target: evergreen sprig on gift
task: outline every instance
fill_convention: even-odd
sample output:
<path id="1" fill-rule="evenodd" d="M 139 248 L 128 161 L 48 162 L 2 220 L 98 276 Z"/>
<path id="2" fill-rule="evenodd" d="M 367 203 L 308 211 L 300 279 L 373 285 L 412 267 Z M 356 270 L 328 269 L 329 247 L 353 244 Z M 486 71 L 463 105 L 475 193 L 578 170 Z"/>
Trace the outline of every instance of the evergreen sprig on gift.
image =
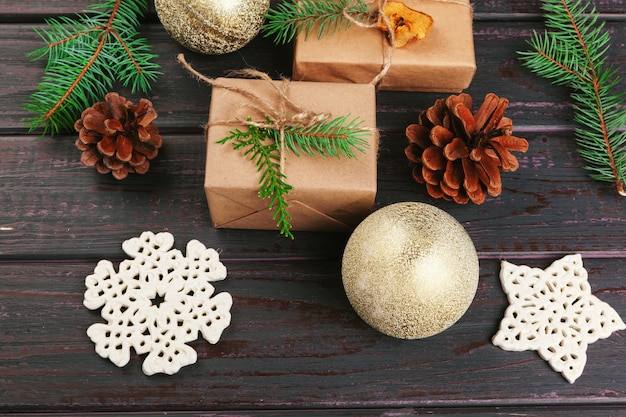
<path id="1" fill-rule="evenodd" d="M 74 123 L 84 109 L 101 100 L 117 81 L 135 91 L 146 93 L 151 89 L 150 85 L 160 74 L 160 66 L 152 61 L 155 57 L 145 39 L 140 37 L 137 31 L 139 21 L 147 7 L 147 0 L 106 0 L 101 3 L 93 4 L 73 18 L 65 17 L 45 20 L 49 28 L 35 30 L 47 45 L 26 55 L 34 60 L 47 59 L 44 75 L 36 90 L 24 105 L 25 109 L 36 115 L 24 121 L 31 131 L 43 125 L 43 134 L 54 134 L 72 129 Z"/>
<path id="2" fill-rule="evenodd" d="M 265 37 L 273 36 L 276 44 L 286 44 L 303 32 L 307 39 L 318 24 L 317 33 L 318 38 L 349 28 L 353 22 L 345 16 L 347 15 L 356 21 L 365 22 L 371 18 L 373 9 L 363 0 L 302 0 L 298 1 L 285 1 L 278 4 L 275 9 L 270 9 L 266 15 L 266 22 L 262 28 Z"/>
<path id="3" fill-rule="evenodd" d="M 251 123 L 246 130 L 237 129 L 230 131 L 230 135 L 219 141 L 220 145 L 231 142 L 235 150 L 242 151 L 243 155 L 255 163 L 257 171 L 261 173 L 259 195 L 262 199 L 270 198 L 269 210 L 274 210 L 273 215 L 281 234 L 292 239 L 295 237 L 291 231 L 291 215 L 288 211 L 287 195 L 294 188 L 286 180 L 286 176 L 281 168 L 281 147 L 297 156 L 302 155 L 339 158 L 343 156 L 356 159 L 355 151 L 364 153 L 368 145 L 367 137 L 371 134 L 370 130 L 361 127 L 363 121 L 359 118 L 352 118 L 348 115 L 332 119 L 323 119 L 310 126 L 287 126 L 282 129 L 275 128 L 271 120 L 267 118 L 263 128 Z"/>
<path id="4" fill-rule="evenodd" d="M 626 131 L 622 130 L 626 123 L 626 108 L 623 103 L 625 94 L 611 91 L 621 82 L 616 70 L 605 65 L 606 61 L 606 53 L 610 46 L 610 36 L 604 27 L 604 22 L 599 22 L 596 8 L 580 0 L 542 0 L 547 30 L 543 33 L 535 33 L 529 41 L 534 51 L 520 52 L 522 63 L 539 75 L 548 79 L 555 84 L 568 86 L 574 90 L 571 96 L 574 102 L 575 120 L 580 127 L 576 128 L 576 140 L 579 147 L 579 152 L 586 162 L 591 177 L 599 181 L 612 182 L 620 195 L 626 196 Z"/>

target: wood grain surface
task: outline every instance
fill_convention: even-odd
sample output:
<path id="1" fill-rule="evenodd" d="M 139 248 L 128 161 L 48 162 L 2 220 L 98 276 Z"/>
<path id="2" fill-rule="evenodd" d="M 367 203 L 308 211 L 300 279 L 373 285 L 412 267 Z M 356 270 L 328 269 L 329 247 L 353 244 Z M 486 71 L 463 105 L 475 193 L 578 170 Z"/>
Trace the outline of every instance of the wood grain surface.
<path id="1" fill-rule="evenodd" d="M 609 185 L 590 180 L 576 149 L 572 106 L 567 88 L 553 86 L 521 66 L 516 56 L 534 30 L 544 30 L 539 0 L 481 0 L 473 2 L 477 73 L 468 91 L 477 102 L 489 91 L 508 98 L 516 135 L 529 140 L 529 151 L 519 155 L 520 170 L 503 174 L 503 193 L 481 205 L 461 205 L 429 198 L 422 186 L 413 182 L 404 152 L 404 129 L 442 93 L 377 92 L 377 120 L 381 133 L 376 208 L 401 201 L 424 201 L 444 209 L 462 223 L 474 241 L 480 260 L 480 283 L 474 302 L 459 322 L 445 332 L 424 340 L 404 341 L 385 336 L 368 327 L 353 311 L 341 286 L 341 255 L 349 234 L 298 232 L 293 242 L 272 231 L 213 229 L 203 190 L 205 166 L 203 126 L 207 120 L 211 90 L 190 77 L 174 60 L 179 51 L 200 71 L 209 76 L 222 76 L 229 70 L 252 67 L 276 77 L 291 74 L 291 45 L 279 47 L 260 36 L 242 50 L 223 56 L 204 56 L 187 51 L 167 35 L 151 7 L 140 30 L 157 52 L 163 73 L 148 96 L 160 116 L 155 123 L 163 134 L 165 145 L 146 176 L 133 175 L 121 182 L 81 166 L 74 133 L 45 138 L 25 128 L 22 121 L 27 115 L 22 106 L 43 75 L 43 62 L 30 62 L 24 54 L 43 45 L 32 28 L 44 27 L 44 18 L 78 12 L 90 3 L 81 0 L 47 1 L 0 0 L 0 325 L 0 415 L 77 414 L 167 416 L 371 416 L 400 417 L 420 415 L 471 416 L 626 416 L 626 332 L 622 331 L 588 346 L 585 373 L 571 385 L 534 352 L 506 352 L 490 344 L 508 304 L 498 278 L 501 260 L 543 268 L 567 253 L 582 253 L 593 293 L 626 318 L 626 202 Z M 142 356 L 135 355 L 123 369 L 98 356 L 85 331 L 90 324 L 103 321 L 98 312 L 83 307 L 84 280 L 101 258 L 117 263 L 126 257 L 121 248 L 122 241 L 146 231 L 171 231 L 180 250 L 193 238 L 219 250 L 230 275 L 215 286 L 234 295 L 233 320 L 216 346 L 200 340 L 192 343 L 199 361 L 172 376 L 145 376 L 141 371 Z M 594 2 L 614 40 L 607 61 L 625 78 L 626 3 L 622 0 L 603 0 Z M 127 98 L 137 100 L 139 96 L 118 88 Z M 617 89 L 626 90 L 624 79 Z"/>

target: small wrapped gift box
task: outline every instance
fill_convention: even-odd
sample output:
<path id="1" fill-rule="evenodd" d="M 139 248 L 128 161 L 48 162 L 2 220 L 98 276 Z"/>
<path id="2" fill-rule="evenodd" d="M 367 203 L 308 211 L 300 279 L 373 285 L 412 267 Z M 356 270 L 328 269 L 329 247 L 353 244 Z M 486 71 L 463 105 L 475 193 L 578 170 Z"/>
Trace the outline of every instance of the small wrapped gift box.
<path id="1" fill-rule="evenodd" d="M 322 113 L 329 112 L 334 117 L 349 115 L 363 119 L 363 126 L 372 130 L 368 134 L 368 146 L 364 153 L 355 150 L 356 158 L 341 158 L 300 155 L 285 151 L 284 169 L 285 181 L 294 188 L 286 196 L 293 230 L 324 231 L 349 231 L 371 212 L 376 194 L 378 135 L 376 129 L 375 88 L 371 85 L 299 82 L 290 82 L 285 93 L 291 101 L 310 111 Z M 245 131 L 249 127 L 233 125 L 232 120 L 264 120 L 265 116 L 256 103 L 229 87 L 252 92 L 262 101 L 276 107 L 281 106 L 276 101 L 276 90 L 270 85 L 282 82 L 250 79 L 220 78 L 213 87 L 208 124 L 206 131 L 207 143 L 205 190 L 213 226 L 220 228 L 253 229 L 277 229 L 277 220 L 273 218 L 273 210 L 269 210 L 269 199 L 263 199 L 258 196 L 261 173 L 257 172 L 255 164 L 239 150 L 235 150 L 231 143 L 217 144 L 235 129 Z"/>
<path id="2" fill-rule="evenodd" d="M 459 92 L 469 86 L 476 70 L 472 25 L 473 13 L 468 0 L 402 0 L 408 7 L 426 13 L 432 17 L 434 22 L 426 37 L 394 50 L 390 68 L 378 87 L 383 90 L 435 92 Z M 293 65 L 293 79 L 303 81 L 370 83 L 379 73 L 383 67 L 385 48 L 389 47 L 385 32 L 375 28 L 364 28 L 353 24 L 350 28 L 326 35 L 318 39 L 316 32 L 312 32 L 307 38 L 302 34 L 296 38 Z"/>

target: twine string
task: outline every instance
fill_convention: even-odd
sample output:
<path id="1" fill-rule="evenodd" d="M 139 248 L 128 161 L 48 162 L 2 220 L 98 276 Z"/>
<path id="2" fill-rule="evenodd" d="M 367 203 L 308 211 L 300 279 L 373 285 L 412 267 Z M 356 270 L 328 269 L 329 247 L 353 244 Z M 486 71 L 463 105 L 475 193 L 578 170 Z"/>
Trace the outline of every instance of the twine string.
<path id="1" fill-rule="evenodd" d="M 356 26 L 363 28 L 377 28 L 384 24 L 384 27 L 388 28 L 387 36 L 383 38 L 383 64 L 381 70 L 369 83 L 377 86 L 387 74 L 391 66 L 393 56 L 395 52 L 395 35 L 389 18 L 383 11 L 388 0 L 375 0 L 376 4 L 373 11 L 370 15 L 368 21 L 363 21 L 359 20 L 350 12 L 350 8 L 354 6 L 354 3 L 346 6 L 343 10 L 343 17 Z M 374 1 L 366 1 L 370 4 Z"/>
<path id="2" fill-rule="evenodd" d="M 288 96 L 289 80 L 283 78 L 280 83 L 275 83 L 267 73 L 251 69 L 246 69 L 235 71 L 230 74 L 265 81 L 274 90 L 276 100 L 265 100 L 258 95 L 239 87 L 223 83 L 218 80 L 205 76 L 194 69 L 185 59 L 182 53 L 177 56 L 177 61 L 189 72 L 200 80 L 214 87 L 219 87 L 229 91 L 237 93 L 247 98 L 249 102 L 239 106 L 233 118 L 209 123 L 206 128 L 217 125 L 226 126 L 252 126 L 262 129 L 275 130 L 279 132 L 280 171 L 284 177 L 286 161 L 285 128 L 292 127 L 306 129 L 324 121 L 329 121 L 332 116 L 327 112 L 318 113 L 304 109 L 292 101 Z M 238 116 L 242 108 L 251 108 L 266 115 L 263 120 L 251 120 L 246 116 Z"/>

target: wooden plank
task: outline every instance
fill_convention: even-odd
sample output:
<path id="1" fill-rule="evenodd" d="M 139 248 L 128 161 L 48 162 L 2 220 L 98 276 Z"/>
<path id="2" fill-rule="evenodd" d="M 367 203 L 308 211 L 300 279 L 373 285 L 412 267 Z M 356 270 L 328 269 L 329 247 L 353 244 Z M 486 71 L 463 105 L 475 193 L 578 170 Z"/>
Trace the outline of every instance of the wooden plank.
<path id="1" fill-rule="evenodd" d="M 84 9 L 94 2 L 87 0 L 30 0 L 26 3 L 22 0 L 0 0 L 0 18 L 6 18 L 10 17 L 23 19 L 25 18 L 38 19 L 42 17 L 59 14 L 72 14 Z M 512 14 L 540 14 L 541 0 L 477 0 L 471 2 L 476 13 L 485 14 L 507 13 Z M 594 0 L 593 3 L 601 13 L 614 14 L 624 14 L 624 0 Z M 149 12 L 154 13 L 154 5 L 149 1 Z M 277 0 L 272 0 L 272 6 L 280 2 Z"/>
<path id="2" fill-rule="evenodd" d="M 359 409 L 297 410 L 238 410 L 228 411 L 152 412 L 117 412 L 113 413 L 89 412 L 81 412 L 80 416 L 109 417 L 131 417 L 135 416 L 150 417 L 287 417 L 296 415 L 306 417 L 413 417 L 422 415 L 433 416 L 460 417 L 485 417 L 520 416 L 527 417 L 618 417 L 624 413 L 624 407 L 617 406 L 587 407 L 576 406 L 570 407 L 553 405 L 547 406 L 522 408 L 518 407 L 494 407 L 488 408 L 482 407 L 458 409 L 453 407 L 449 408 L 418 408 Z M 3 417 L 42 417 L 42 413 L 3 413 Z M 74 417 L 76 413 L 54 413 L 54 417 Z"/>
<path id="3" fill-rule="evenodd" d="M 3 137 L 0 141 L 0 203 L 0 259 L 93 259 L 100 256 L 121 258 L 121 242 L 146 230 L 172 232 L 180 245 L 195 238 L 222 249 L 224 256 L 231 258 L 316 258 L 339 259 L 348 234 L 300 232 L 292 242 L 273 231 L 215 230 L 212 226 L 203 190 L 204 166 L 204 141 L 201 135 L 166 135 L 166 145 L 146 176 L 134 175 L 121 182 L 81 165 L 72 139 L 64 136 L 53 140 L 30 137 Z M 432 199 L 426 195 L 424 186 L 413 182 L 403 150 L 406 140 L 400 132 L 383 133 L 379 162 L 379 188 L 375 208 L 401 201 L 423 201 L 444 209 L 464 225 L 472 237 L 481 257 L 498 257 L 502 254 L 544 256 L 572 252 L 626 258 L 626 243 L 624 236 L 623 200 L 609 185 L 589 179 L 569 134 L 529 134 L 530 150 L 520 156 L 520 170 L 503 174 L 503 193 L 481 205 L 463 205 Z"/>
<path id="4" fill-rule="evenodd" d="M 0 413 L 69 411 L 136 412 L 146 409 L 167 411 L 222 410 L 253 410 L 273 412 L 290 409 L 329 410 L 355 409 L 397 410 L 437 410 L 440 406 L 477 411 L 483 406 L 495 415 L 498 406 L 525 409 L 532 415 L 550 415 L 550 406 L 613 407 L 626 407 L 626 375 L 618 365 L 626 354 L 622 331 L 588 346 L 588 362 L 582 376 L 573 384 L 568 383 L 534 352 L 506 352 L 489 343 L 508 303 L 498 280 L 499 260 L 481 260 L 481 278 L 476 298 L 465 316 L 447 331 L 427 339 L 407 341 L 390 338 L 371 329 L 354 313 L 342 290 L 339 262 L 225 262 L 230 274 L 226 280 L 215 284 L 218 292 L 227 291 L 234 295 L 233 320 L 216 346 L 200 340 L 191 344 L 198 353 L 198 363 L 184 368 L 176 375 L 146 377 L 140 370 L 142 358 L 134 354 L 129 365 L 121 369 L 96 355 L 85 331 L 90 324 L 103 321 L 97 312 L 87 310 L 82 304 L 84 277 L 92 272 L 95 263 L 0 263 L 0 315 L 2 322 L 0 344 Z M 626 314 L 626 301 L 623 280 L 624 259 L 586 259 L 585 263 L 594 295 L 612 305 L 623 318 Z M 543 268 L 553 260 L 508 260 Z"/>
<path id="5" fill-rule="evenodd" d="M 492 22 L 475 22 L 474 35 L 478 70 L 468 91 L 479 102 L 489 91 L 509 98 L 511 102 L 507 115 L 512 118 L 518 129 L 560 129 L 573 127 L 571 102 L 568 88 L 554 86 L 521 66 L 516 51 L 529 50 L 526 42 L 534 30 L 542 30 L 542 22 L 507 22 L 507 26 L 494 28 Z M 224 76 L 231 70 L 251 67 L 269 73 L 272 77 L 291 76 L 292 46 L 276 46 L 269 39 L 257 38 L 249 45 L 235 53 L 219 56 L 207 56 L 191 53 L 171 39 L 161 25 L 151 23 L 142 30 L 149 42 L 160 56 L 157 61 L 162 67 L 163 73 L 148 96 L 153 102 L 160 116 L 156 124 L 165 131 L 188 132 L 200 132 L 207 119 L 211 92 L 210 87 L 200 84 L 175 62 L 177 53 L 183 52 L 191 63 L 201 72 L 210 77 Z M 7 134 L 27 132 L 22 121 L 30 115 L 22 107 L 43 75 L 44 62 L 30 62 L 23 54 L 43 45 L 30 25 L 0 25 L 0 41 L 6 48 L 0 60 L 0 71 L 7 76 L 0 78 L 0 132 Z M 428 107 L 438 98 L 448 96 L 444 93 L 416 93 L 383 91 L 377 94 L 378 125 L 384 130 L 404 130 L 405 125 L 415 120 L 416 113 Z M 620 51 L 618 40 L 626 37 L 626 24 L 612 22 L 606 25 L 616 41 L 608 56 L 608 64 L 623 68 L 626 64 L 626 58 Z M 122 88 L 116 88 L 121 94 L 136 101 L 141 94 L 133 94 Z M 622 80 L 617 90 L 626 88 L 626 80 Z"/>
<path id="6" fill-rule="evenodd" d="M 0 213 L 0 258 L 33 258 L 48 257 L 73 258 L 91 258 L 102 255 L 116 258 L 121 255 L 121 242 L 146 230 L 170 230 L 181 243 L 196 238 L 221 248 L 227 257 L 321 257 L 337 259 L 347 236 L 343 234 L 298 233 L 294 242 L 270 231 L 218 230 L 212 228 L 202 186 L 204 165 L 202 137 L 180 136 L 171 140 L 146 176 L 134 175 L 122 183 L 80 165 L 78 152 L 70 140 L 60 138 L 53 141 L 17 137 L 0 141 L 0 202 L 5 209 Z M 612 256 L 626 256 L 626 248 L 623 233 L 625 222 L 621 198 L 608 186 L 588 179 L 569 135 L 530 136 L 530 152 L 520 157 L 521 167 L 517 172 L 503 175 L 504 190 L 500 197 L 488 200 L 484 205 L 460 205 L 427 197 L 423 186 L 413 182 L 403 150 L 405 139 L 397 133 L 384 136 L 379 164 L 379 190 L 376 207 L 404 200 L 425 201 L 436 205 L 449 212 L 466 227 L 482 255 L 522 252 L 605 252 Z"/>

